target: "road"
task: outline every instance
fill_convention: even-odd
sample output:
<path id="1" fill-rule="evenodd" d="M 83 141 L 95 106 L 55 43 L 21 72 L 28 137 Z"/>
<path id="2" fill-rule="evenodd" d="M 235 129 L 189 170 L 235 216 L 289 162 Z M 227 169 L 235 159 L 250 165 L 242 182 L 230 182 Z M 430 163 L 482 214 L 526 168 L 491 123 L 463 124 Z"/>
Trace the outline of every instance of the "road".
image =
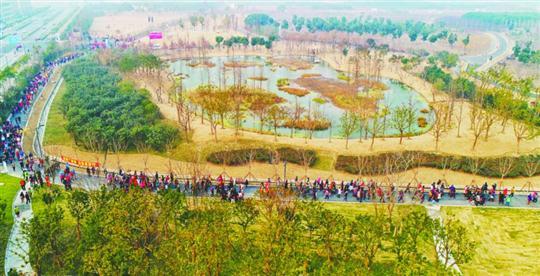
<path id="1" fill-rule="evenodd" d="M 477 71 L 484 71 L 488 69 L 499 62 L 503 60 L 507 57 L 512 54 L 512 49 L 515 42 L 510 39 L 506 34 L 494 32 L 487 33 L 494 39 L 496 40 L 497 44 L 489 53 L 481 55 L 466 56 L 460 57 L 464 60 L 471 65 L 478 65 Z"/>
<path id="2" fill-rule="evenodd" d="M 3 23 L 1 28 L 0 37 L 0 70 L 12 64 L 22 56 L 26 51 L 32 51 L 34 46 L 44 48 L 51 41 L 57 38 L 57 35 L 62 33 L 81 8 L 61 6 L 59 7 L 53 6 L 45 8 L 23 7 L 19 8 L 14 4 L 10 5 L 6 4 L 2 8 Z M 16 50 L 17 45 L 23 45 L 23 49 Z"/>

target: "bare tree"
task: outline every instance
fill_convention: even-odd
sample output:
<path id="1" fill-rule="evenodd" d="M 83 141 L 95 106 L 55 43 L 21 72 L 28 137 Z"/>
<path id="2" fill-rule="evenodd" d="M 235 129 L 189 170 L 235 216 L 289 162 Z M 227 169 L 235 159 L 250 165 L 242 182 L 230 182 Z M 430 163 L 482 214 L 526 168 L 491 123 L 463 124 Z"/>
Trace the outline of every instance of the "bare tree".
<path id="1" fill-rule="evenodd" d="M 235 132 L 236 137 L 239 135 L 239 131 L 241 127 L 242 121 L 245 115 L 245 104 L 246 104 L 245 100 L 249 93 L 249 89 L 241 84 L 231 86 L 228 90 L 232 104 L 232 115 L 234 122 Z"/>
<path id="2" fill-rule="evenodd" d="M 537 156 L 530 154 L 532 155 L 528 155 L 525 157 L 526 161 L 524 168 L 527 175 L 529 179 L 538 172 L 538 170 L 540 166 L 540 159 L 536 157 Z M 532 188 L 533 188 L 530 180 L 528 180 L 527 183 L 522 186 L 521 191 L 523 191 L 527 186 L 527 190 L 529 193 Z"/>
<path id="3" fill-rule="evenodd" d="M 167 165 L 166 163 L 167 169 L 169 174 L 173 173 L 174 169 L 174 166 L 172 160 L 173 150 L 175 145 L 172 139 L 174 138 L 168 138 L 172 140 L 167 141 L 166 145 L 165 146 L 167 158 Z"/>
<path id="4" fill-rule="evenodd" d="M 252 172 L 252 167 L 253 161 L 254 161 L 259 150 L 260 149 L 249 147 L 251 148 L 246 149 L 247 152 L 245 156 L 245 160 L 248 164 L 248 172 L 244 178 L 249 179 L 254 179 L 255 177 L 255 176 Z"/>
<path id="5" fill-rule="evenodd" d="M 473 156 L 474 157 L 469 157 L 468 162 L 469 167 L 471 172 L 474 176 L 473 180 L 471 182 L 473 185 L 476 181 L 475 177 L 476 178 L 478 174 L 478 173 L 483 165 L 484 161 L 485 160 L 479 157 Z"/>
<path id="6" fill-rule="evenodd" d="M 391 112 L 390 117 L 390 125 L 399 132 L 400 139 L 398 143 L 402 144 L 403 138 L 408 128 L 409 124 L 410 113 L 411 113 L 415 112 L 408 107 L 409 106 L 401 105 L 396 108 Z"/>
<path id="7" fill-rule="evenodd" d="M 485 108 L 484 111 L 485 116 L 484 114 L 485 120 L 484 118 L 485 128 L 485 133 L 484 140 L 488 142 L 489 132 L 493 124 L 498 120 L 499 116 L 499 114 L 497 110 L 493 108 Z"/>
<path id="8" fill-rule="evenodd" d="M 139 141 L 135 143 L 135 145 L 136 149 L 139 154 L 142 154 L 142 159 L 144 166 L 144 172 L 147 173 L 148 171 L 148 161 L 149 157 L 150 147 L 145 141 Z"/>
<path id="9" fill-rule="evenodd" d="M 100 163 L 100 159 L 99 157 L 102 152 L 104 155 L 103 161 L 100 166 L 104 167 L 105 166 L 108 154 L 109 148 L 107 144 L 103 142 L 97 134 L 92 133 L 89 131 L 84 134 L 83 145 L 85 145 L 83 146 L 93 152 L 95 159 L 97 163 Z"/>
<path id="10" fill-rule="evenodd" d="M 515 120 L 513 123 L 514 136 L 516 137 L 516 152 L 519 153 L 520 151 L 520 145 L 522 140 L 527 139 L 531 139 L 537 136 L 539 131 L 530 123 L 528 121 L 522 120 Z"/>
<path id="11" fill-rule="evenodd" d="M 439 143 L 441 138 L 444 134 L 446 131 L 446 124 L 443 117 L 447 114 L 448 110 L 448 106 L 445 102 L 440 104 L 434 104 L 433 107 L 433 124 L 431 129 L 431 133 L 435 140 L 435 150 L 438 151 L 439 149 Z"/>
<path id="12" fill-rule="evenodd" d="M 112 140 L 112 148 L 114 152 L 116 157 L 117 167 L 119 169 L 121 168 L 120 163 L 121 159 L 120 157 L 120 153 L 125 151 L 127 149 L 128 145 L 127 141 L 126 140 L 119 137 L 112 137 L 111 142 Z"/>
<path id="13" fill-rule="evenodd" d="M 448 183 L 446 176 L 447 173 L 449 168 L 451 168 L 452 157 L 444 155 L 439 163 L 440 166 L 442 170 L 442 178 L 445 183 Z"/>
<path id="14" fill-rule="evenodd" d="M 287 111 L 286 111 L 285 107 L 277 105 L 273 105 L 268 111 L 268 115 L 269 121 L 273 130 L 274 136 L 274 141 L 277 141 L 277 137 L 278 133 L 277 129 L 281 126 L 286 118 Z"/>
<path id="15" fill-rule="evenodd" d="M 348 144 L 350 136 L 358 129 L 358 125 L 359 121 L 357 116 L 352 112 L 348 111 L 346 111 L 340 118 L 340 127 L 341 133 L 346 140 L 346 149 L 348 149 Z"/>
<path id="16" fill-rule="evenodd" d="M 279 169 L 279 165 L 281 160 L 281 156 L 279 151 L 277 147 L 274 145 L 270 145 L 268 148 L 269 153 L 271 158 L 270 163 L 272 164 L 274 171 L 274 175 L 271 177 L 276 180 L 280 178 Z"/>
<path id="17" fill-rule="evenodd" d="M 217 155 L 221 162 L 222 168 L 222 172 L 219 174 L 221 175 L 229 177 L 229 175 L 226 170 L 228 165 L 230 165 L 230 160 L 232 156 L 232 151 L 231 153 L 232 148 L 228 145 L 226 144 L 222 146 L 221 145 L 221 150 L 215 153 Z"/>
<path id="18" fill-rule="evenodd" d="M 457 136 L 458 138 L 461 137 L 460 135 L 462 120 L 463 122 L 463 114 L 464 98 L 460 99 L 459 107 L 459 111 L 456 115 L 457 127 Z"/>
<path id="19" fill-rule="evenodd" d="M 425 160 L 424 153 L 419 151 L 412 151 L 414 152 L 409 152 L 409 157 L 411 165 L 410 166 L 411 169 L 413 174 L 412 181 L 413 182 L 417 184 L 422 182 L 418 179 L 418 176 L 420 167 L 424 164 Z"/>
<path id="20" fill-rule="evenodd" d="M 371 123 L 366 129 L 370 134 L 371 135 L 371 139 L 370 150 L 373 150 L 375 139 L 383 130 L 384 125 L 381 121 L 380 119 L 383 115 L 382 113 L 378 112 L 376 112 L 374 116 L 372 118 Z"/>
<path id="21" fill-rule="evenodd" d="M 475 150 L 480 136 L 484 131 L 486 129 L 485 118 L 484 112 L 480 109 L 482 108 L 476 105 L 471 106 L 470 117 L 473 136 L 474 138 L 472 148 L 473 152 Z"/>
<path id="22" fill-rule="evenodd" d="M 366 170 L 369 164 L 369 157 L 364 155 L 358 155 L 356 158 L 355 166 L 356 166 L 358 177 L 362 177 L 363 175 L 364 170 Z"/>
<path id="23" fill-rule="evenodd" d="M 498 168 L 501 178 L 500 183 L 501 181 L 501 186 L 504 179 L 510 172 L 513 168 L 515 160 L 513 157 L 508 156 L 504 156 L 498 159 Z"/>
<path id="24" fill-rule="evenodd" d="M 182 79 L 178 77 L 179 78 L 174 78 L 174 85 L 170 88 L 169 97 L 170 101 L 173 102 L 176 108 L 178 122 L 185 136 L 186 141 L 190 141 L 191 123 L 193 116 L 194 110 L 192 106 L 188 103 L 187 98 L 184 94 L 183 90 Z"/>
<path id="25" fill-rule="evenodd" d="M 310 151 L 306 149 L 301 149 L 299 150 L 302 158 L 302 165 L 304 168 L 304 177 L 302 178 L 307 178 L 308 176 L 308 170 L 315 158 L 315 155 Z"/>

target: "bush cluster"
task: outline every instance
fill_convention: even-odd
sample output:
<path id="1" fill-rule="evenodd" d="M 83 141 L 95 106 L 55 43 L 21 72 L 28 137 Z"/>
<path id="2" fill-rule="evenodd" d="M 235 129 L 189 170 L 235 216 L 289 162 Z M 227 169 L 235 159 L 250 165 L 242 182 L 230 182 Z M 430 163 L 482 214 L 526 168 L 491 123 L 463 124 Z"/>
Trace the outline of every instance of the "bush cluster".
<path id="1" fill-rule="evenodd" d="M 425 167 L 458 171 L 469 173 L 475 173 L 482 176 L 491 177 L 501 177 L 501 167 L 510 167 L 509 171 L 505 177 L 513 177 L 528 176 L 527 165 L 540 162 L 540 155 L 536 154 L 516 157 L 475 157 L 463 156 L 443 155 L 430 152 L 412 151 L 406 151 L 404 152 L 380 153 L 380 154 L 364 156 L 348 156 L 342 155 L 338 156 L 335 166 L 337 170 L 355 174 L 359 173 L 360 168 L 364 174 L 378 175 L 388 173 L 388 168 L 390 165 L 394 172 L 398 171 L 403 171 L 417 167 Z M 540 174 L 540 167 L 536 166 L 533 175 Z"/>
<path id="2" fill-rule="evenodd" d="M 291 163 L 303 165 L 307 163 L 309 166 L 313 166 L 317 160 L 317 155 L 315 151 L 311 150 L 295 149 L 288 147 L 283 147 L 273 150 L 263 148 L 241 149 L 225 151 L 219 151 L 208 154 L 207 161 L 216 164 L 224 164 L 234 166 L 243 165 L 249 163 L 250 160 L 260 162 L 267 162 L 286 161 Z"/>
<path id="3" fill-rule="evenodd" d="M 62 99 L 63 112 L 68 121 L 66 128 L 72 134 L 78 144 L 92 150 L 98 150 L 121 151 L 131 149 L 144 144 L 157 151 L 163 151 L 167 145 L 175 142 L 178 135 L 178 129 L 161 122 L 161 116 L 157 106 L 151 102 L 149 94 L 146 90 L 136 89 L 132 83 L 120 82 L 120 77 L 116 74 L 112 73 L 109 68 L 101 65 L 88 57 L 67 66 L 63 74 L 67 87 L 67 92 Z"/>

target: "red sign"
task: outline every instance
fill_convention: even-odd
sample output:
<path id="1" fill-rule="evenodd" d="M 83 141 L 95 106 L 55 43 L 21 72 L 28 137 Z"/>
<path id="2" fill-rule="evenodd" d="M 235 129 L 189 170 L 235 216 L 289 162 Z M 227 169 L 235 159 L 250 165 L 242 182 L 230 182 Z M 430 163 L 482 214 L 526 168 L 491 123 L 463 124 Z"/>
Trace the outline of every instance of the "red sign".
<path id="1" fill-rule="evenodd" d="M 65 162 L 76 166 L 83 167 L 98 167 L 101 165 L 97 162 L 93 162 L 83 161 L 71 158 L 65 156 L 61 156 L 61 160 Z"/>
<path id="2" fill-rule="evenodd" d="M 152 32 L 150 33 L 149 34 L 149 39 L 162 39 L 162 32 Z"/>

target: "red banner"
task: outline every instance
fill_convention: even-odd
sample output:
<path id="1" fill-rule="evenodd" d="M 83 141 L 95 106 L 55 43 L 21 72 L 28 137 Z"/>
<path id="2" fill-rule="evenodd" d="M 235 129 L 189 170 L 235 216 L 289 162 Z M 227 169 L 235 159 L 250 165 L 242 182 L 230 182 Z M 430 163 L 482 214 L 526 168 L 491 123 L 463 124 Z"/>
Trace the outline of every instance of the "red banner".
<path id="1" fill-rule="evenodd" d="M 64 162 L 77 166 L 82 167 L 98 167 L 101 165 L 97 162 L 91 162 L 79 160 L 71 158 L 65 156 L 61 156 L 61 160 Z"/>
<path id="2" fill-rule="evenodd" d="M 149 34 L 149 38 L 150 40 L 155 39 L 162 39 L 162 32 L 150 32 Z"/>

